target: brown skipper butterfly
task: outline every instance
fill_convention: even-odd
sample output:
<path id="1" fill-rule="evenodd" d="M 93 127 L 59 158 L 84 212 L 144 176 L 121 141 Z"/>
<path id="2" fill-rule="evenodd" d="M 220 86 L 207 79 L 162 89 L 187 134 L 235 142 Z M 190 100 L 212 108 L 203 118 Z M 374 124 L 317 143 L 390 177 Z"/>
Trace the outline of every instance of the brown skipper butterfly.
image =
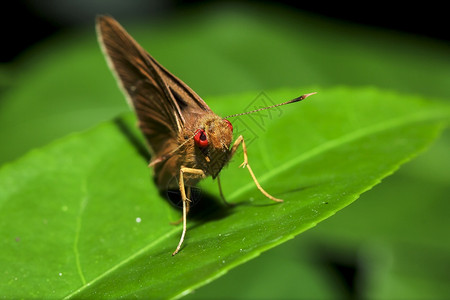
<path id="1" fill-rule="evenodd" d="M 208 106 L 193 90 L 163 67 L 138 44 L 113 18 L 106 16 L 98 16 L 96 28 L 99 42 L 107 60 L 108 64 L 115 75 L 129 103 L 133 108 L 139 121 L 139 126 L 147 142 L 151 152 L 152 158 L 149 166 L 153 167 L 156 184 L 160 190 L 179 189 L 183 206 L 183 213 L 182 217 L 183 229 L 179 243 L 172 255 L 176 254 L 180 249 L 186 233 L 186 218 L 189 208 L 191 188 L 203 178 L 210 176 L 218 179 L 220 195 L 224 199 L 220 184 L 219 174 L 221 170 L 231 159 L 241 144 L 245 161 L 239 167 L 247 168 L 257 188 L 268 198 L 273 201 L 282 202 L 265 191 L 258 182 L 249 164 L 245 142 L 241 134 L 233 143 L 233 127 L 229 118 L 300 101 L 315 93 L 306 94 L 286 102 L 244 113 L 228 116 L 224 118 L 215 114 Z"/>

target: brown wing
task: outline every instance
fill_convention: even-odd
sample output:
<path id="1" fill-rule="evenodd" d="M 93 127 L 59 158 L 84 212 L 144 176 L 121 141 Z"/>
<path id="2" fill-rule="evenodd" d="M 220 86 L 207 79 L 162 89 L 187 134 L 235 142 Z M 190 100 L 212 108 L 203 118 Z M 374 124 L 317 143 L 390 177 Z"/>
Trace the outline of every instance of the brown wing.
<path id="1" fill-rule="evenodd" d="M 207 104 L 193 91 L 189 87 L 163 67 L 155 60 L 123 29 L 119 23 L 109 16 L 98 16 L 97 21 L 97 35 L 110 67 L 115 74 L 121 87 L 125 94 L 130 105 L 132 105 L 139 119 L 139 125 L 149 144 L 155 159 L 171 151 L 177 146 L 176 142 L 178 134 L 193 118 L 202 113 L 211 111 Z"/>

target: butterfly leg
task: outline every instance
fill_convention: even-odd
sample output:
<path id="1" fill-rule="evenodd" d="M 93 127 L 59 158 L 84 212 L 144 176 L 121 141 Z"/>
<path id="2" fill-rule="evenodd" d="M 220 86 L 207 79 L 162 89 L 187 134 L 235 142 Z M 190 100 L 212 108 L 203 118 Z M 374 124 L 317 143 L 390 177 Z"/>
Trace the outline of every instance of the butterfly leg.
<path id="1" fill-rule="evenodd" d="M 244 161 L 239 167 L 247 168 L 255 184 L 262 194 L 263 194 L 268 198 L 274 201 L 279 202 L 283 202 L 283 200 L 281 199 L 276 198 L 266 192 L 261 186 L 257 180 L 248 162 L 248 158 L 247 151 L 244 139 L 242 135 L 240 135 L 236 140 L 233 145 L 231 149 L 231 157 L 234 155 L 239 145 L 243 144 L 242 145 L 244 157 Z"/>
<path id="2" fill-rule="evenodd" d="M 227 201 L 226 200 L 223 193 L 220 180 L 220 176 L 218 175 L 217 174 L 217 179 L 219 190 L 220 195 L 223 202 L 228 206 L 230 206 L 228 207 L 235 205 L 232 203 L 230 203 Z"/>
<path id="3" fill-rule="evenodd" d="M 183 227 L 182 234 L 178 245 L 176 249 L 173 253 L 172 256 L 173 256 L 178 253 L 184 240 L 186 232 L 186 219 L 187 213 L 189 209 L 189 205 L 188 201 L 191 201 L 187 198 L 186 193 L 186 191 L 184 181 L 184 174 L 187 173 L 199 176 L 200 177 L 204 177 L 205 175 L 203 171 L 199 169 L 181 167 L 180 170 L 180 175 L 179 184 L 183 205 L 183 217 L 182 215 Z M 188 186 L 188 194 L 190 194 L 190 189 Z"/>
<path id="4" fill-rule="evenodd" d="M 189 212 L 190 206 L 189 202 L 190 203 L 191 190 L 190 186 L 186 186 L 188 187 L 185 187 L 187 191 L 186 196 L 187 200 L 186 205 L 186 216 Z M 171 222 L 169 223 L 173 225 L 177 225 L 179 224 L 183 221 L 183 217 L 179 217 L 181 218 L 176 221 Z"/>

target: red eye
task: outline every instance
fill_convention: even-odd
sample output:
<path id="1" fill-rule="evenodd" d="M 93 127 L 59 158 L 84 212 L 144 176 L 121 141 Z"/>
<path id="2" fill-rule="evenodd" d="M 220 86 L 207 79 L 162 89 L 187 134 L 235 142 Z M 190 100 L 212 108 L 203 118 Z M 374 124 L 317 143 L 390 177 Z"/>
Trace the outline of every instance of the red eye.
<path id="1" fill-rule="evenodd" d="M 227 125 L 230 129 L 232 131 L 233 131 L 233 127 L 230 121 L 229 121 L 225 119 L 224 121 L 225 121 Z"/>
<path id="2" fill-rule="evenodd" d="M 194 139 L 195 143 L 198 147 L 203 148 L 208 146 L 208 141 L 205 133 L 204 130 L 200 129 L 198 129 L 195 134 Z"/>

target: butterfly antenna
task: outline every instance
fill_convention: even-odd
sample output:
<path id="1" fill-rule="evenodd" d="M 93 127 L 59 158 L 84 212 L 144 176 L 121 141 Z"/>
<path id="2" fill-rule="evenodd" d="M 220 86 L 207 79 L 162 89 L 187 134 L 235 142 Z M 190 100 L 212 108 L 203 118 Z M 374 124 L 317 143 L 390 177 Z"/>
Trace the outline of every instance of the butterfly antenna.
<path id="1" fill-rule="evenodd" d="M 312 92 L 314 93 L 305 94 L 301 96 L 286 102 L 281 103 L 266 107 L 261 108 L 247 112 L 230 115 L 224 118 L 225 119 L 226 119 L 238 116 L 245 115 L 257 112 L 264 110 L 273 108 L 284 105 L 301 101 L 312 95 L 316 94 L 316 92 Z"/>

